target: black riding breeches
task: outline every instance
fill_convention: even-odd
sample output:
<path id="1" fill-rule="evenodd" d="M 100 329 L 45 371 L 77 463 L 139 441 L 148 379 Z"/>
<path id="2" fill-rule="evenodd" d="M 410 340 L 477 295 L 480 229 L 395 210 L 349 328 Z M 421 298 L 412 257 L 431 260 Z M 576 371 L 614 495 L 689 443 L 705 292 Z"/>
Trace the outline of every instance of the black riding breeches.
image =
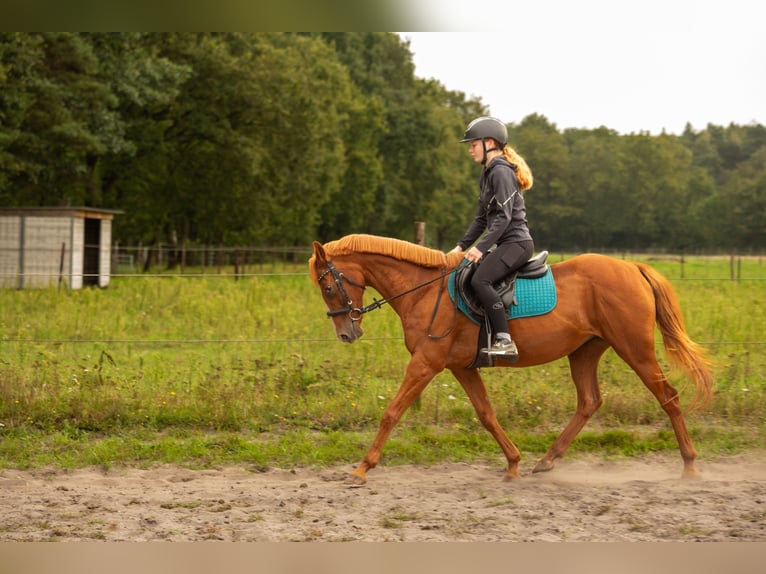
<path id="1" fill-rule="evenodd" d="M 505 309 L 501 299 L 492 285 L 519 268 L 530 259 L 534 250 L 533 241 L 529 241 L 506 243 L 498 246 L 482 258 L 478 267 L 471 280 L 471 286 L 482 304 L 491 326 L 493 334 L 501 332 L 509 332 Z"/>

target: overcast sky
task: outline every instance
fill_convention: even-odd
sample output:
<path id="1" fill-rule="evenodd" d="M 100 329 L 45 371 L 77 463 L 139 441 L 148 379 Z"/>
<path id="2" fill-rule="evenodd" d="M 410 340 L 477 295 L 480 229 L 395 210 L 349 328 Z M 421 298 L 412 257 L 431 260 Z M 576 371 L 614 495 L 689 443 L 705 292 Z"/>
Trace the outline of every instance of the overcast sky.
<path id="1" fill-rule="evenodd" d="M 470 0 L 417 0 L 417 21 L 434 30 L 474 30 L 470 32 L 400 32 L 401 36 L 410 40 L 417 77 L 438 79 L 446 88 L 480 98 L 493 114 L 508 123 L 517 123 L 530 113 L 541 113 L 560 129 L 608 127 L 622 133 L 681 133 L 688 121 L 696 131 L 711 123 L 715 125 L 766 123 L 766 3 L 748 0 L 642 0 L 524 0 Z"/>

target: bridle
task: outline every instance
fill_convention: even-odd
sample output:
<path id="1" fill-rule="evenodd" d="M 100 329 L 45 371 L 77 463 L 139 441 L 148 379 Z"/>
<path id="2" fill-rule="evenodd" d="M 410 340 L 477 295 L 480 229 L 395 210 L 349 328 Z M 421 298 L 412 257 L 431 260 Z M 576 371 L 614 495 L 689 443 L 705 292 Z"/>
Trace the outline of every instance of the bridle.
<path id="1" fill-rule="evenodd" d="M 364 307 L 354 307 L 353 303 L 344 286 L 343 280 L 354 286 L 364 290 L 365 286 L 358 283 L 349 278 L 335 267 L 331 261 L 326 261 L 327 269 L 317 278 L 317 283 L 321 283 L 322 279 L 331 273 L 339 293 L 346 302 L 346 307 L 327 311 L 327 316 L 332 317 L 348 313 L 350 321 L 361 321 L 362 315 L 381 306 L 385 301 L 378 301 L 374 299 L 372 304 Z"/>
<path id="2" fill-rule="evenodd" d="M 319 275 L 317 281 L 318 285 L 330 273 L 340 294 L 345 301 L 346 307 L 327 311 L 327 316 L 331 318 L 343 314 L 348 314 L 350 321 L 360 321 L 364 314 L 381 307 L 385 304 L 440 280 L 443 282 L 439 292 L 429 327 L 429 337 L 438 338 L 445 336 L 451 331 L 452 327 L 443 335 L 436 337 L 432 336 L 430 331 L 440 303 L 445 278 L 456 271 L 455 269 L 448 273 L 443 266 L 440 275 L 423 283 L 417 285 L 403 292 L 388 298 L 380 300 L 374 298 L 371 304 L 361 307 L 354 307 L 353 303 L 344 286 L 344 280 L 350 284 L 364 290 L 365 286 L 356 282 L 337 269 L 331 261 L 326 261 L 327 269 Z M 455 313 L 457 308 L 456 304 Z"/>

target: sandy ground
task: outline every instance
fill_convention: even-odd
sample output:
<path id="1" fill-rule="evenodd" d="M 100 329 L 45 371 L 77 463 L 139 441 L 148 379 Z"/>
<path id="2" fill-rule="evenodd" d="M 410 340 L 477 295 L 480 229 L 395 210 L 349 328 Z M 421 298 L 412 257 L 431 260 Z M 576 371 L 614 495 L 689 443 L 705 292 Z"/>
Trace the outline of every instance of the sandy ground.
<path id="1" fill-rule="evenodd" d="M 322 541 L 766 541 L 766 452 L 699 462 L 703 480 L 680 480 L 681 458 L 669 454 L 613 462 L 591 457 L 559 461 L 552 472 L 532 475 L 533 460 L 524 462 L 522 479 L 503 483 L 501 466 L 461 464 L 382 466 L 370 471 L 368 485 L 353 489 L 343 481 L 353 466 L 324 469 L 260 470 L 236 467 L 197 471 L 168 465 L 150 469 L 0 471 L 0 541 L 198 541 L 209 540 L 261 542 Z"/>

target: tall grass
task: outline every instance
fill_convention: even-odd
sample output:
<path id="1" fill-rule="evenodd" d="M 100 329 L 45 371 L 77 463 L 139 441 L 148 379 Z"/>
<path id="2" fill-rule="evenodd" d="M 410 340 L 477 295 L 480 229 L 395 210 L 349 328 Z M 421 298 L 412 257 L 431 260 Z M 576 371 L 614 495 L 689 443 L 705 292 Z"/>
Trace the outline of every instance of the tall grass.
<path id="1" fill-rule="evenodd" d="M 108 290 L 0 290 L 0 467 L 169 462 L 203 466 L 225 462 L 248 462 L 256 465 L 353 463 L 365 453 L 385 406 L 396 392 L 408 360 L 397 315 L 386 307 L 364 317 L 365 338 L 351 346 L 337 342 L 319 295 L 301 265 L 238 281 L 226 276 L 115 278 Z M 742 282 L 727 281 L 731 261 L 708 259 L 699 265 L 699 279 L 688 279 L 694 260 L 686 259 L 686 280 L 674 279 L 691 337 L 704 345 L 716 361 L 714 399 L 704 410 L 687 414 L 699 450 L 714 453 L 763 446 L 766 435 L 766 316 L 764 296 L 766 271 L 755 258 L 742 265 Z M 500 451 L 482 427 L 457 381 L 441 373 L 426 390 L 419 405 L 406 415 L 384 450 L 385 461 L 398 462 L 500 458 Z M 501 422 L 522 451 L 543 452 L 572 414 L 576 399 L 565 359 L 541 367 L 526 369 L 486 369 L 482 372 Z M 677 448 L 665 413 L 631 370 L 610 351 L 601 362 L 600 376 L 605 404 L 571 450 L 624 454 Z M 680 373 L 670 371 L 687 404 L 693 391 Z M 672 279 L 676 261 L 648 261 Z"/>

